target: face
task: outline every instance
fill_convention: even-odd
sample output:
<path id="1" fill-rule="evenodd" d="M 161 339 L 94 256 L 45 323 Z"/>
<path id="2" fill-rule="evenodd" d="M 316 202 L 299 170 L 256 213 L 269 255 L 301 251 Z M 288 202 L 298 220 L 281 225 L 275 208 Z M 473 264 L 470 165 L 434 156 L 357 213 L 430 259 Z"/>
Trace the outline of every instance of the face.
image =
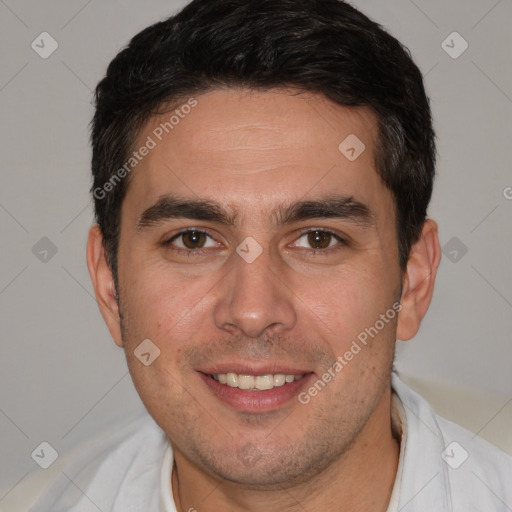
<path id="1" fill-rule="evenodd" d="M 396 334 L 396 309 L 401 281 L 398 259 L 394 201 L 376 172 L 374 160 L 377 132 L 375 115 L 363 108 L 344 108 L 313 94 L 292 94 L 288 91 L 216 90 L 195 97 L 197 104 L 160 140 L 154 135 L 173 112 L 152 119 L 137 139 L 137 149 L 151 137 L 157 144 L 135 167 L 123 204 L 118 260 L 120 291 L 121 329 L 112 317 L 108 322 L 117 343 L 124 346 L 131 375 L 146 408 L 170 438 L 177 457 L 183 457 L 202 470 L 235 482 L 264 486 L 306 479 L 339 458 L 381 411 L 388 388 Z M 133 351 L 148 338 L 161 353 L 148 365 L 142 364 Z M 361 146 L 355 144 L 354 134 L 366 147 L 355 160 Z M 338 148 L 349 135 L 352 144 Z"/>

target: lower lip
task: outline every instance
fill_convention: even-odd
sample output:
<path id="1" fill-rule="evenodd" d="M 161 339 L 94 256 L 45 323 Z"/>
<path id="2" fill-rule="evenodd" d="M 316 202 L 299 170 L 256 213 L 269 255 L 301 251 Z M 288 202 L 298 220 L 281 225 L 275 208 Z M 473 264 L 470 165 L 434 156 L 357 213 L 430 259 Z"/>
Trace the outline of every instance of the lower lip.
<path id="1" fill-rule="evenodd" d="M 235 409 L 242 412 L 254 412 L 258 413 L 267 412 L 278 409 L 294 398 L 299 394 L 301 388 L 305 387 L 307 383 L 313 375 L 312 373 L 306 374 L 300 379 L 269 390 L 255 391 L 243 390 L 220 383 L 209 376 L 198 371 L 199 375 L 215 396 Z"/>

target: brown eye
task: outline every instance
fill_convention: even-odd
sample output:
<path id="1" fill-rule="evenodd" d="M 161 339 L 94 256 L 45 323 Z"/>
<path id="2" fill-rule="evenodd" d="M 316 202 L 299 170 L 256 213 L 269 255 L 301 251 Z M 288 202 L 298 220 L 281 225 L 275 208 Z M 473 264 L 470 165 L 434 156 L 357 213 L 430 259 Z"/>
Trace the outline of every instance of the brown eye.
<path id="1" fill-rule="evenodd" d="M 198 231 L 191 230 L 181 234 L 182 241 L 184 246 L 189 249 L 197 249 L 201 248 L 205 245 L 207 238 L 206 233 Z"/>
<path id="2" fill-rule="evenodd" d="M 163 246 L 167 248 L 182 254 L 185 253 L 188 255 L 204 255 L 210 250 L 222 248 L 222 244 L 216 241 L 208 232 L 199 229 L 189 228 L 191 229 L 186 229 L 176 234 L 168 240 L 163 242 Z"/>
<path id="3" fill-rule="evenodd" d="M 331 233 L 323 231 L 313 231 L 308 234 L 307 239 L 310 246 L 315 249 L 324 249 L 329 247 L 333 237 Z"/>
<path id="4" fill-rule="evenodd" d="M 344 238 L 340 237 L 340 236 L 325 229 L 312 229 L 302 234 L 291 246 L 310 250 L 314 254 L 319 255 L 323 253 L 327 255 L 331 252 L 337 249 L 341 249 L 348 245 Z"/>

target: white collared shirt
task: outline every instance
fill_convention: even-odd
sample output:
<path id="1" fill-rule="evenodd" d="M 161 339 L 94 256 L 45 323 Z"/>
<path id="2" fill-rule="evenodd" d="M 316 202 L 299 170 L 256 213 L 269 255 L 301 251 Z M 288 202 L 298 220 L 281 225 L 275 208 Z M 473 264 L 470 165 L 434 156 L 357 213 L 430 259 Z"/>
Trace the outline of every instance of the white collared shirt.
<path id="1" fill-rule="evenodd" d="M 394 373 L 392 379 L 393 396 L 392 407 L 393 428 L 401 437 L 398 469 L 387 512 L 512 512 L 512 457 L 465 429 L 435 414 L 429 404 L 401 381 Z M 176 512 L 171 485 L 171 474 L 173 463 L 172 451 L 166 436 L 148 414 L 127 425 L 111 436 L 87 448 L 86 452 L 63 469 L 29 511 L 32 512 L 116 512 Z"/>

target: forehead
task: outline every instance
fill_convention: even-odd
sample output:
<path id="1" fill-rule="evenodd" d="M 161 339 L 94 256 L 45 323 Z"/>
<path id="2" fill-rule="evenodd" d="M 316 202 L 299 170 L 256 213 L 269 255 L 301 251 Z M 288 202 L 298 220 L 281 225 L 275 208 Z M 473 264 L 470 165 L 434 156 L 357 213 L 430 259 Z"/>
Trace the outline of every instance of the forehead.
<path id="1" fill-rule="evenodd" d="M 126 196 L 144 208 L 166 193 L 188 197 L 208 197 L 226 204 L 241 207 L 258 204 L 261 210 L 271 209 L 274 203 L 320 196 L 337 192 L 371 202 L 387 192 L 375 170 L 374 156 L 377 134 L 377 122 L 375 114 L 365 107 L 342 107 L 317 94 L 278 89 L 265 91 L 227 89 L 210 91 L 173 105 L 172 109 L 150 119 L 139 135 L 134 146 L 135 151 L 145 145 L 152 147 L 134 168 Z"/>

